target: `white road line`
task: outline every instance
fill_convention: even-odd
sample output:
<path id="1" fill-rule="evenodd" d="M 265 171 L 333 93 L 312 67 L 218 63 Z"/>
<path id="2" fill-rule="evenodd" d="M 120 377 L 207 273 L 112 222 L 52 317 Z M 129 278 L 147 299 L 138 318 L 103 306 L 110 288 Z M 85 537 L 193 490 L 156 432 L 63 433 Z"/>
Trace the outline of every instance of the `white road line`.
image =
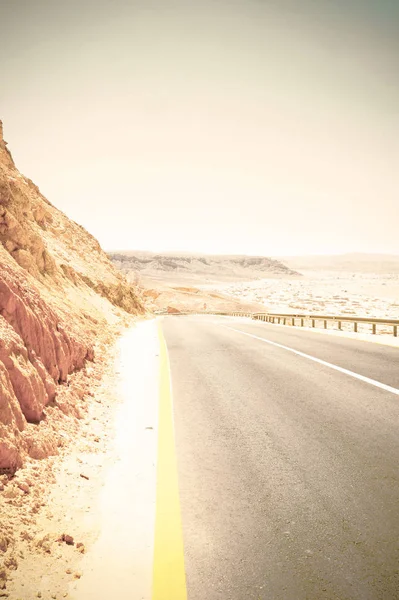
<path id="1" fill-rule="evenodd" d="M 350 376 L 364 382 L 379 388 L 396 395 L 399 395 L 399 389 L 395 388 L 372 379 L 361 375 L 328 362 L 322 360 L 297 350 L 252 334 L 224 325 L 220 325 L 220 326 L 261 341 L 268 344 L 284 349 L 297 355 L 308 359 L 322 365 Z"/>

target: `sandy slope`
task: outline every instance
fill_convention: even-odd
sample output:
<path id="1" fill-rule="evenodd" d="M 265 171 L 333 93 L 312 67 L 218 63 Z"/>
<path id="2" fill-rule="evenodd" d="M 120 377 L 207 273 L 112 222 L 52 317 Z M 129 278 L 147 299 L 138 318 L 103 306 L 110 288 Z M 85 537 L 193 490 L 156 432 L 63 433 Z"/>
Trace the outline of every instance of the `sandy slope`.
<path id="1" fill-rule="evenodd" d="M 240 300 L 219 291 L 210 291 L 191 286 L 170 285 L 160 284 L 154 281 L 148 280 L 146 282 L 147 288 L 141 287 L 141 294 L 145 299 L 148 307 L 155 311 L 160 310 L 164 310 L 172 312 L 200 312 L 206 310 L 210 310 L 224 312 L 238 311 L 239 310 L 251 312 L 260 310 L 261 306 L 256 302 L 244 299 Z"/>

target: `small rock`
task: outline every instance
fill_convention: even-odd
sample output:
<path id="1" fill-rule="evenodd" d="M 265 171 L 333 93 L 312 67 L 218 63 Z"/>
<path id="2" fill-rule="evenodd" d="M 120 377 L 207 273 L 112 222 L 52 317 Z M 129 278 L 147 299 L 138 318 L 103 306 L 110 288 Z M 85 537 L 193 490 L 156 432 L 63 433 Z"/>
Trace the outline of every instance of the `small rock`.
<path id="1" fill-rule="evenodd" d="M 46 534 L 43 538 L 39 539 L 36 543 L 36 546 L 41 549 L 45 552 L 47 553 L 51 553 L 51 543 L 52 543 L 50 534 Z"/>
<path id="2" fill-rule="evenodd" d="M 76 544 L 76 548 L 78 549 L 81 554 L 85 553 L 85 547 L 83 543 L 80 542 Z"/>
<path id="3" fill-rule="evenodd" d="M 41 591 L 38 591 L 37 593 L 37 597 L 40 598 L 42 597 L 42 595 Z"/>
<path id="4" fill-rule="evenodd" d="M 66 574 L 72 574 L 72 571 L 69 567 L 66 571 Z"/>
<path id="5" fill-rule="evenodd" d="M 16 485 L 18 485 L 19 489 L 23 491 L 26 494 L 28 494 L 30 490 L 29 489 L 29 485 L 25 482 L 20 482 Z"/>
<path id="6" fill-rule="evenodd" d="M 57 597 L 55 593 L 54 592 L 51 596 L 52 599 L 56 600 L 56 596 Z"/>
<path id="7" fill-rule="evenodd" d="M 8 545 L 10 541 L 9 537 L 4 535 L 0 534 L 0 551 L 5 552 L 7 551 Z M 2 576 L 1 578 L 3 578 Z M 4 577 L 5 579 L 5 576 Z"/>
<path id="8" fill-rule="evenodd" d="M 40 504 L 37 502 L 35 502 L 32 507 L 31 509 L 32 513 L 37 513 L 40 509 Z"/>
<path id="9" fill-rule="evenodd" d="M 5 489 L 3 484 L 1 482 L 0 484 L 0 491 L 3 491 Z"/>
<path id="10" fill-rule="evenodd" d="M 74 545 L 74 540 L 72 536 L 65 534 L 64 534 L 59 538 L 56 540 L 59 542 L 64 542 L 68 545 Z"/>
<path id="11" fill-rule="evenodd" d="M 82 577 L 82 573 L 81 572 L 77 572 L 74 574 L 74 578 L 76 579 L 80 579 Z"/>
<path id="12" fill-rule="evenodd" d="M 84 474 L 80 474 L 80 477 L 85 478 L 83 479 L 89 480 L 89 477 Z"/>

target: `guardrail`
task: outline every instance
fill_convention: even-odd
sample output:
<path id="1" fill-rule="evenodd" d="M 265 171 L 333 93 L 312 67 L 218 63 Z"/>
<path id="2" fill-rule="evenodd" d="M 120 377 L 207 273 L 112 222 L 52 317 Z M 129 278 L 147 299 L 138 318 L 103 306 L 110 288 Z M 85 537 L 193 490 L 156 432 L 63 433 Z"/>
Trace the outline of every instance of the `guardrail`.
<path id="1" fill-rule="evenodd" d="M 392 327 L 392 332 L 394 337 L 398 337 L 399 320 L 352 316 L 348 315 L 329 315 L 307 314 L 277 313 L 253 313 L 237 311 L 233 312 L 217 312 L 203 311 L 203 314 L 214 314 L 228 316 L 233 316 L 248 317 L 257 320 L 261 320 L 270 323 L 304 327 L 306 322 L 310 322 L 312 328 L 315 328 L 317 322 L 323 322 L 323 329 L 328 329 L 328 322 L 336 323 L 338 330 L 342 330 L 342 323 L 353 323 L 353 332 L 358 333 L 358 324 L 371 324 L 371 334 L 377 334 L 377 325 Z"/>
<path id="2" fill-rule="evenodd" d="M 254 313 L 251 318 L 258 320 L 286 325 L 287 323 L 294 326 L 299 319 L 300 326 L 304 326 L 306 321 L 310 321 L 312 328 L 316 327 L 316 322 L 323 322 L 324 329 L 328 329 L 328 322 L 337 323 L 338 330 L 342 330 L 342 323 L 353 323 L 353 332 L 358 333 L 358 324 L 370 324 L 372 334 L 377 334 L 377 325 L 392 326 L 392 333 L 397 338 L 398 332 L 399 320 L 352 316 L 346 315 L 328 315 L 277 313 Z"/>

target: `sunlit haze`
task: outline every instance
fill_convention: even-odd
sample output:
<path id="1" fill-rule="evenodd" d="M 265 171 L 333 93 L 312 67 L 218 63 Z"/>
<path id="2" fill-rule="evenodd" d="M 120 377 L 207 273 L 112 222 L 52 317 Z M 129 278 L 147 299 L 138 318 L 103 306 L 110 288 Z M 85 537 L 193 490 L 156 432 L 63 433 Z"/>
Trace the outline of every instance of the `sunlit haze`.
<path id="1" fill-rule="evenodd" d="M 399 253 L 398 219 L 399 107 L 399 3 L 389 0 L 256 1 L 124 0 L 1 0 L 0 21 L 2 27 L 0 115 L 4 122 L 4 134 L 19 169 L 35 181 L 50 201 L 94 234 L 106 249 L 176 250 L 276 255 L 361 251 Z"/>

